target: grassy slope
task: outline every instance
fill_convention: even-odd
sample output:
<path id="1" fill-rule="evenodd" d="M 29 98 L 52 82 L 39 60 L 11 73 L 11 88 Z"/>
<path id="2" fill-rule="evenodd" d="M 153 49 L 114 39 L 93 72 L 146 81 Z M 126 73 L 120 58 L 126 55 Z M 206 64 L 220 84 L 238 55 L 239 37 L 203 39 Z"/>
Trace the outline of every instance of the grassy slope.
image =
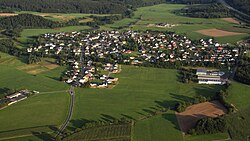
<path id="1" fill-rule="evenodd" d="M 133 26 L 132 25 L 132 29 L 137 30 L 147 30 L 152 29 L 150 30 L 170 31 L 174 31 L 180 34 L 187 34 L 187 36 L 193 39 L 198 39 L 203 38 L 208 36 L 205 36 L 195 32 L 195 31 L 199 30 L 204 29 L 216 28 L 229 31 L 234 31 L 239 32 L 250 33 L 250 29 L 235 28 L 235 24 L 224 21 L 220 19 L 213 19 L 195 18 L 180 16 L 178 16 L 172 13 L 172 11 L 180 9 L 186 6 L 187 5 L 173 4 L 160 4 L 160 5 L 138 8 L 138 9 L 135 13 L 135 15 L 131 18 L 135 20 L 137 19 L 141 19 Z M 228 43 L 233 43 L 246 37 L 250 35 L 247 34 L 243 34 L 245 35 L 240 35 L 224 37 L 216 37 L 217 40 L 223 43 L 230 42 Z M 147 27 L 148 24 L 153 23 L 160 23 L 162 22 L 176 24 L 180 25 L 176 27 L 171 29 L 163 28 L 151 27 Z M 116 22 L 112 25 L 108 25 L 102 28 L 109 27 L 116 27 L 128 25 L 130 23 L 128 19 L 124 19 L 124 21 L 122 22 Z M 188 22 L 193 24 L 183 24 Z"/>
<path id="2" fill-rule="evenodd" d="M 23 71 L 17 70 L 16 68 L 25 64 L 21 61 L 14 57 L 0 52 L 1 57 L 0 62 L 0 72 L 1 76 L 0 83 L 0 88 L 4 88 L 19 89 L 26 88 L 30 90 L 37 90 L 41 92 L 45 92 L 62 91 L 62 92 L 47 93 L 35 95 L 25 100 L 4 109 L 0 111 L 0 120 L 5 122 L 0 122 L 0 138 L 11 136 L 16 136 L 24 134 L 31 134 L 31 131 L 52 131 L 47 127 L 43 126 L 49 125 L 53 125 L 57 126 L 61 124 L 65 118 L 68 108 L 69 101 L 69 97 L 66 91 L 69 87 L 65 84 L 54 79 L 59 77 L 60 73 L 65 68 L 60 67 L 45 73 L 37 75 L 36 76 L 28 74 Z M 25 129 L 31 127 L 39 127 L 32 129 Z M 13 131 L 11 132 L 5 132 L 7 131 Z"/>
<path id="3" fill-rule="evenodd" d="M 74 117 L 75 119 L 86 118 L 88 119 L 99 118 L 102 114 L 106 114 L 114 116 L 121 116 L 121 114 L 128 114 L 136 118 L 141 116 L 137 112 L 146 113 L 144 109 L 149 109 L 150 107 L 158 105 L 158 103 L 164 103 L 169 106 L 173 106 L 176 101 L 187 100 L 194 96 L 199 95 L 213 95 L 220 86 L 214 86 L 191 84 L 183 84 L 177 81 L 177 76 L 176 70 L 162 69 L 152 68 L 148 68 L 129 66 L 123 66 L 121 74 L 117 75 L 119 79 L 119 84 L 115 88 L 111 89 L 77 89 L 76 102 Z"/>
<path id="4" fill-rule="evenodd" d="M 193 84 L 183 84 L 177 81 L 177 76 L 176 70 L 163 69 L 151 68 L 145 68 L 130 66 L 122 66 L 122 72 L 118 74 L 119 80 L 119 84 L 115 88 L 111 89 L 77 89 L 76 97 L 76 101 L 73 118 L 71 122 L 71 127 L 78 127 L 83 124 L 87 120 L 96 120 L 101 119 L 108 116 L 115 117 L 131 116 L 131 117 L 136 119 L 145 115 L 147 111 L 153 108 L 162 104 L 170 106 L 174 105 L 176 101 L 187 100 L 197 95 L 206 95 L 204 96 L 213 95 L 221 86 L 213 86 Z M 161 132 L 156 131 L 148 136 L 156 137 L 157 135 L 159 139 L 164 138 L 172 134 L 172 132 L 180 135 L 177 130 L 172 128 L 175 121 L 175 117 L 173 113 L 165 115 L 164 117 L 158 117 L 151 122 L 151 119 L 145 123 L 142 120 L 142 123 L 137 123 L 142 126 L 147 126 L 143 124 L 149 124 L 159 123 L 154 128 L 156 130 L 160 123 L 170 125 L 170 127 L 159 127 L 167 131 L 171 131 L 171 134 L 166 135 Z M 145 138 L 139 138 L 146 134 L 143 130 L 138 129 L 134 135 L 139 141 Z M 177 138 L 181 138 L 180 136 Z M 137 127 L 142 128 L 144 127 Z"/>
<path id="5" fill-rule="evenodd" d="M 135 141 L 162 141 L 167 140 L 178 141 L 182 140 L 182 135 L 179 129 L 174 112 L 171 112 L 171 111 L 166 114 L 161 116 L 157 116 L 152 118 L 146 119 L 148 120 L 141 121 L 135 124 L 133 139 Z"/>
<path id="6" fill-rule="evenodd" d="M 86 17 L 84 18 L 91 16 L 91 15 L 100 16 L 107 16 L 111 14 L 92 14 L 76 13 L 43 13 L 39 12 L 27 11 L 21 11 L 19 12 L 14 12 L 17 14 L 22 14 L 27 13 L 36 15 L 41 16 L 45 17 L 44 18 L 56 21 L 60 21 L 61 22 L 71 20 L 69 19 L 79 18 Z"/>
<path id="7" fill-rule="evenodd" d="M 248 85 L 243 84 L 238 82 L 233 82 L 229 89 L 229 96 L 228 98 L 229 102 L 233 103 L 236 107 L 236 108 L 240 110 L 244 109 L 248 107 L 250 102 L 250 86 Z"/>
<path id="8" fill-rule="evenodd" d="M 18 42 L 19 41 L 24 44 L 30 40 L 32 40 L 32 37 L 47 33 L 64 32 L 80 31 L 83 30 L 90 29 L 90 27 L 86 26 L 70 26 L 66 27 L 51 29 L 24 29 L 21 33 L 21 37 L 18 38 Z"/>

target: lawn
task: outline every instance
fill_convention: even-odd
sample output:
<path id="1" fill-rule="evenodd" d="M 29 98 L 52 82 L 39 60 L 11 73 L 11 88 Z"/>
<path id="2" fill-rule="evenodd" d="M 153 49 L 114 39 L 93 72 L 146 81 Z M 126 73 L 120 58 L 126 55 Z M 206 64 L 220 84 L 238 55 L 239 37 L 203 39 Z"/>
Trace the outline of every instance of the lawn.
<path id="1" fill-rule="evenodd" d="M 224 37 L 216 37 L 217 40 L 223 43 L 234 43 L 237 41 L 244 39 L 245 37 L 249 37 L 250 29 L 244 29 L 237 27 L 236 28 L 236 24 L 225 21 L 221 19 L 216 19 L 194 18 L 182 16 L 179 16 L 173 13 L 173 11 L 178 10 L 188 5 L 176 4 L 161 4 L 159 5 L 151 6 L 138 8 L 131 20 L 127 19 L 125 19 L 121 21 L 116 22 L 112 25 L 107 25 L 103 27 L 101 28 L 105 29 L 104 27 L 115 27 L 124 26 L 128 25 L 130 21 L 138 21 L 133 25 L 126 29 L 141 30 L 149 30 L 170 31 L 174 31 L 179 34 L 184 34 L 193 39 L 207 38 L 208 36 L 203 35 L 196 32 L 195 31 L 203 29 L 208 29 L 215 28 L 223 30 L 237 32 L 242 32 L 247 34 Z M 169 28 L 147 27 L 148 24 L 152 24 L 153 23 L 166 23 L 177 24 L 178 26 L 174 28 L 169 29 Z"/>

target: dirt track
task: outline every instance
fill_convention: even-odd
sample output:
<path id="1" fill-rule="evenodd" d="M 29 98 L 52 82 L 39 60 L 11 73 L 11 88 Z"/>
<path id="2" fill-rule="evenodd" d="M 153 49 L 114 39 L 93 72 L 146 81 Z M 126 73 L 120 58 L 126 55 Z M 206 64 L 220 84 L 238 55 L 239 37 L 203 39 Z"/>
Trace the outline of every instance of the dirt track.
<path id="1" fill-rule="evenodd" d="M 185 133 L 191 128 L 195 126 L 196 122 L 200 119 L 206 117 L 217 117 L 226 113 L 227 111 L 223 105 L 217 101 L 213 101 L 211 102 L 206 102 L 198 104 L 193 105 L 188 107 L 184 112 L 180 113 L 176 113 L 177 119 L 181 130 Z"/>
<path id="2" fill-rule="evenodd" d="M 15 16 L 19 14 L 9 13 L 0 13 L 0 17 L 2 17 Z"/>
<path id="3" fill-rule="evenodd" d="M 240 35 L 245 33 L 233 32 L 225 31 L 217 29 L 206 29 L 204 30 L 199 30 L 195 32 L 197 32 L 204 35 L 215 37 L 232 36 L 235 35 Z"/>

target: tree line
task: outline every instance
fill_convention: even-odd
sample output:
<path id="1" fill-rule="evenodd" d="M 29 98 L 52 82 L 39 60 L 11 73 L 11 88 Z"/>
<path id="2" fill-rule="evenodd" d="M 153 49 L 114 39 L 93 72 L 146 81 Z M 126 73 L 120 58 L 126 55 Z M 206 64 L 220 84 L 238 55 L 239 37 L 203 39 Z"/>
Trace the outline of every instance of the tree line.
<path id="1" fill-rule="evenodd" d="M 240 82 L 250 85 L 250 57 L 245 56 L 243 57 L 239 60 L 238 67 L 236 71 L 234 79 Z"/>

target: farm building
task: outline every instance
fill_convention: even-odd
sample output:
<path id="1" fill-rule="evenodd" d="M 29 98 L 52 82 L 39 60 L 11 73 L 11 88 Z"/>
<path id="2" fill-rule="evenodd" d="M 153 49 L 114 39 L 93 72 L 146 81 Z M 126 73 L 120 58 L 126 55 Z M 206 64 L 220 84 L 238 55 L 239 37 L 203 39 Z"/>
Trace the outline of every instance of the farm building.
<path id="1" fill-rule="evenodd" d="M 7 98 L 9 102 L 8 105 L 12 105 L 13 104 L 23 100 L 27 98 L 29 93 L 31 93 L 27 90 L 22 90 L 20 91 L 15 93 L 7 96 L 5 97 Z"/>
<path id="2" fill-rule="evenodd" d="M 197 69 L 196 75 L 198 76 L 198 83 L 201 84 L 217 84 L 222 85 L 226 83 L 227 81 L 227 77 L 226 79 L 225 74 L 224 72 L 214 71 L 210 71 L 201 69 Z"/>

